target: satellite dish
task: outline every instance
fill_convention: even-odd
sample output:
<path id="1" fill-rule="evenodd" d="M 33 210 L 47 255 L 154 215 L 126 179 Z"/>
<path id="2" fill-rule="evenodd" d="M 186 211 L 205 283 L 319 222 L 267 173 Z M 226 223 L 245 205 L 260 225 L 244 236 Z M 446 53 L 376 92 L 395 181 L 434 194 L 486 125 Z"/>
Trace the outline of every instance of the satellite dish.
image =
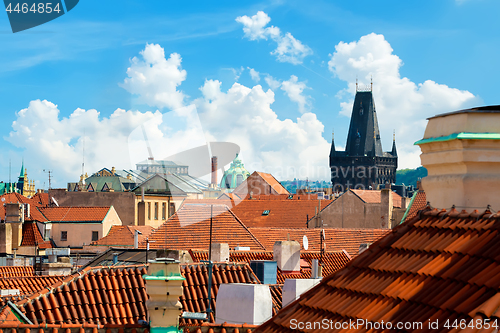
<path id="1" fill-rule="evenodd" d="M 323 228 L 322 233 L 323 239 L 326 240 L 325 232 Z"/>
<path id="2" fill-rule="evenodd" d="M 51 197 L 52 200 L 54 204 L 58 207 L 59 207 L 59 205 L 54 197 Z"/>
<path id="3" fill-rule="evenodd" d="M 303 238 L 303 246 L 304 250 L 308 250 L 308 239 L 306 235 L 304 235 Z"/>

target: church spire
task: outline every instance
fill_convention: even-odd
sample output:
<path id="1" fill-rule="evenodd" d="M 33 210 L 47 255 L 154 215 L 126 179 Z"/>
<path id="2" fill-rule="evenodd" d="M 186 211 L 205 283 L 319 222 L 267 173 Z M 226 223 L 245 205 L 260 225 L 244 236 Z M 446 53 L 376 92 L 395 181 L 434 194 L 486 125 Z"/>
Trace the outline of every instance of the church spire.
<path id="1" fill-rule="evenodd" d="M 395 129 L 393 132 L 393 143 L 392 150 L 391 152 L 392 156 L 396 157 L 397 156 L 397 152 L 395 138 Z"/>
<path id="2" fill-rule="evenodd" d="M 330 154 L 329 156 L 331 160 L 335 155 L 336 153 L 334 139 L 334 132 L 332 128 L 332 137 L 331 146 Z"/>

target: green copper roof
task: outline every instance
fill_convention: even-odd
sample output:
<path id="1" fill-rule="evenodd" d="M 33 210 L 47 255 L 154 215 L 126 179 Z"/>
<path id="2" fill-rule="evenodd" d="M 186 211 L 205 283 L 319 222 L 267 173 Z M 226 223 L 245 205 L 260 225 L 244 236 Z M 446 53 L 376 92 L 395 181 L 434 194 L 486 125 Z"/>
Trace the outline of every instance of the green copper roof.
<path id="1" fill-rule="evenodd" d="M 500 133 L 472 133 L 463 132 L 459 133 L 456 133 L 446 136 L 429 138 L 420 140 L 414 143 L 414 145 L 419 145 L 434 142 L 441 142 L 455 140 L 500 140 Z"/>
<path id="2" fill-rule="evenodd" d="M 221 188 L 225 188 L 234 189 L 250 176 L 250 173 L 245 169 L 243 164 L 236 154 L 235 158 L 229 168 L 224 174 L 221 180 L 220 185 Z"/>

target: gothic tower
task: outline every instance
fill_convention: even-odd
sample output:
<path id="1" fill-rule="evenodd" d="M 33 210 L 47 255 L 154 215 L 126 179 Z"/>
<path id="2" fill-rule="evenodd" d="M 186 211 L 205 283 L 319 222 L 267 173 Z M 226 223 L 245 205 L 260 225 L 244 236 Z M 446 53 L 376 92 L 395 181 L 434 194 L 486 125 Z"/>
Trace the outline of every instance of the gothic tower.
<path id="1" fill-rule="evenodd" d="M 378 184 L 395 183 L 397 164 L 397 154 L 395 142 L 395 138 L 393 138 L 393 146 L 391 152 L 383 152 L 377 118 L 375 105 L 372 93 L 372 86 L 361 90 L 356 83 L 356 94 L 353 107 L 345 151 L 336 151 L 333 138 L 330 154 L 330 162 L 332 185 L 334 191 L 345 191 L 349 188 L 364 189 L 376 188 Z"/>

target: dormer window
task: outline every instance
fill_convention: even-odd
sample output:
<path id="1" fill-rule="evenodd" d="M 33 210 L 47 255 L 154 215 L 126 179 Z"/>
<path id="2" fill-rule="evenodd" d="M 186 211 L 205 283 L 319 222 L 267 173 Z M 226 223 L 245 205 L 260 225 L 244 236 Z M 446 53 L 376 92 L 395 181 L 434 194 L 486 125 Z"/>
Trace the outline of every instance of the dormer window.
<path id="1" fill-rule="evenodd" d="M 264 210 L 262 214 L 264 216 L 268 216 L 270 214 L 270 210 Z"/>

